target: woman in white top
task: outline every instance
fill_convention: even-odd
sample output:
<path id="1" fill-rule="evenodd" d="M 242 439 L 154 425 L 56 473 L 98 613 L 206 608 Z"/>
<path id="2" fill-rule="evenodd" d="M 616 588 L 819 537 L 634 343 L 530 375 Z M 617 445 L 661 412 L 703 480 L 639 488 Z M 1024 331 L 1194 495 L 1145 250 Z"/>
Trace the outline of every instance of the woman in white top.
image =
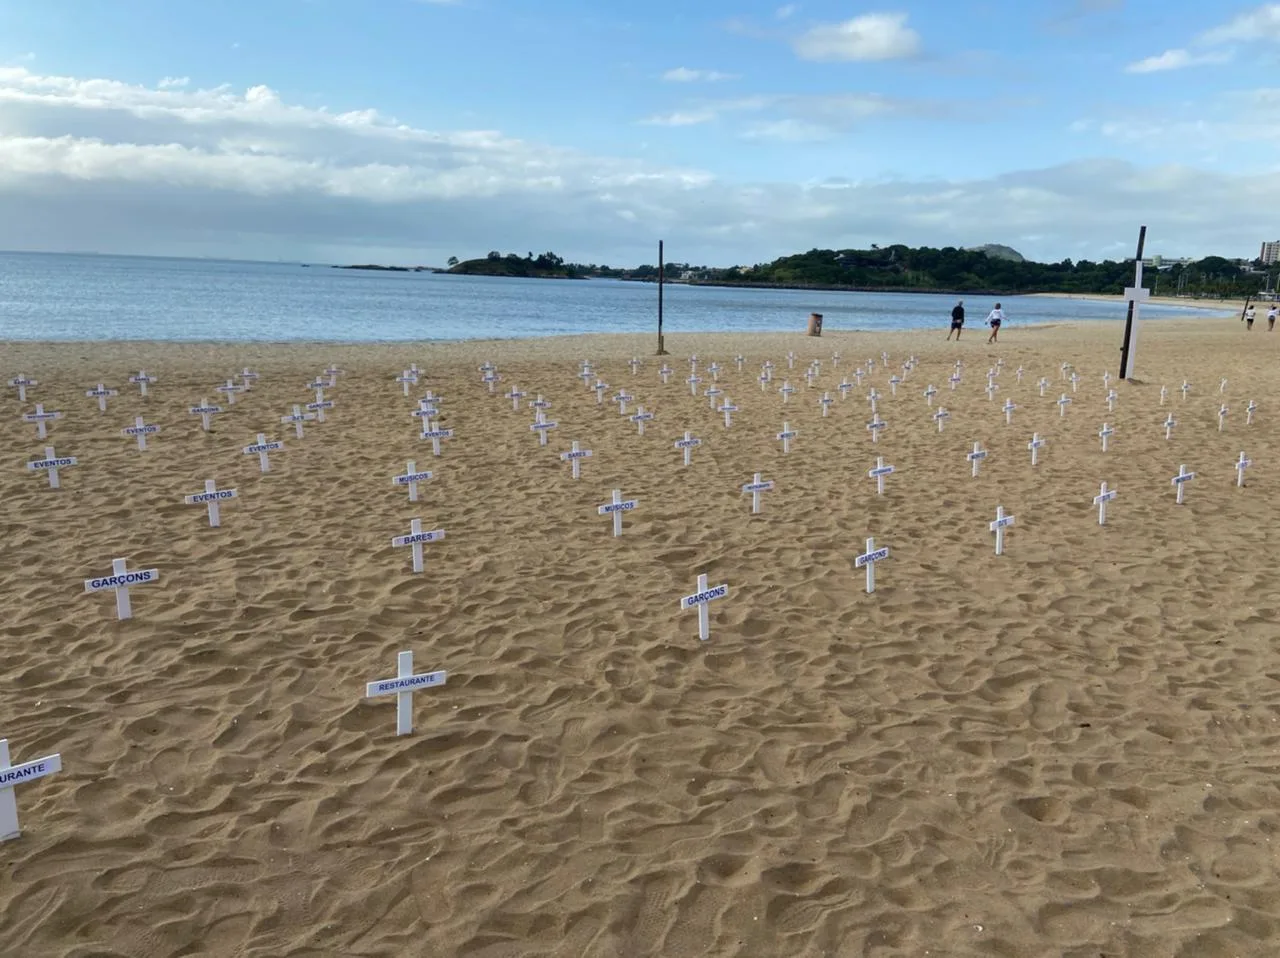
<path id="1" fill-rule="evenodd" d="M 1269 310 L 1267 315 L 1268 325 L 1268 331 L 1273 331 L 1277 317 L 1277 307 L 1273 305 Z"/>
<path id="2" fill-rule="evenodd" d="M 998 341 L 998 333 L 1001 325 L 1004 319 L 1004 314 L 1000 303 L 996 303 L 994 308 L 987 318 L 987 322 L 992 330 L 988 340 L 988 344 Z"/>

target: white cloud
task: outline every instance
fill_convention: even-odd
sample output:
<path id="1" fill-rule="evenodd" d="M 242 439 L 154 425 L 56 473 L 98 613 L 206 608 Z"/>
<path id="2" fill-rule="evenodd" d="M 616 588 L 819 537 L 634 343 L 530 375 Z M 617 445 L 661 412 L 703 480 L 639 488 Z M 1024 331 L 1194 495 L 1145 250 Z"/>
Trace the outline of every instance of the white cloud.
<path id="1" fill-rule="evenodd" d="M 736 75 L 713 70 L 691 69 L 682 66 L 668 70 L 661 77 L 664 81 L 685 83 L 700 82 L 715 82 L 738 79 Z"/>
<path id="2" fill-rule="evenodd" d="M 190 82 L 188 77 L 166 77 L 162 78 L 158 85 L 160 89 L 169 89 L 182 88 L 188 86 Z"/>
<path id="3" fill-rule="evenodd" d="M 1209 45 L 1215 45 L 1239 42 L 1272 42 L 1280 40 L 1280 3 L 1270 3 L 1261 6 L 1251 11 L 1238 15 L 1226 23 L 1205 32 L 1199 38 L 1199 42 Z"/>
<path id="4" fill-rule="evenodd" d="M 838 23 L 822 24 L 813 27 L 793 40 L 794 51 L 803 59 L 819 61 L 874 61 L 907 58 L 915 55 L 920 49 L 920 36 L 907 25 L 907 15 L 902 13 L 871 13 Z"/>
<path id="5" fill-rule="evenodd" d="M 1161 54 L 1142 59 L 1126 66 L 1126 72 L 1140 74 L 1175 70 L 1196 66 L 1220 64 L 1231 60 L 1230 51 L 1215 51 L 1202 54 L 1194 54 L 1187 50 L 1179 48 L 1168 50 Z"/>
<path id="6" fill-rule="evenodd" d="M 779 20 L 785 20 L 791 18 L 799 9 L 799 5 L 794 3 L 788 3 L 776 9 L 775 14 L 775 18 Z"/>
<path id="7" fill-rule="evenodd" d="M 692 111 L 677 111 L 672 113 L 652 115 L 640 121 L 646 125 L 681 127 L 699 125 L 711 122 L 717 119 L 718 113 L 712 108 Z"/>
<path id="8" fill-rule="evenodd" d="M 579 261 L 634 263 L 650 260 L 653 236 L 679 237 L 680 259 L 711 263 L 756 262 L 797 250 L 888 242 L 961 246 L 998 239 L 1042 259 L 1103 255 L 1115 243 L 1129 244 L 1135 223 L 1147 223 L 1164 250 L 1246 254 L 1237 225 L 1280 205 L 1280 177 L 1231 175 L 1181 165 L 1137 166 L 1116 160 L 1079 162 L 982 178 L 919 180 L 862 178 L 735 182 L 702 169 L 590 154 L 482 130 L 431 131 L 370 110 L 338 112 L 292 104 L 264 85 L 246 89 L 142 86 L 106 79 L 48 76 L 13 66 L 0 70 L 0 248 L 77 249 L 353 262 L 374 260 L 439 263 L 449 256 L 481 254 L 490 249 L 551 249 Z M 946 108 L 860 94 L 853 97 L 756 97 L 721 105 L 748 124 L 746 135 L 790 139 L 902 110 Z M 1238 105 L 1241 115 L 1274 117 L 1280 106 L 1277 91 L 1261 91 Z"/>

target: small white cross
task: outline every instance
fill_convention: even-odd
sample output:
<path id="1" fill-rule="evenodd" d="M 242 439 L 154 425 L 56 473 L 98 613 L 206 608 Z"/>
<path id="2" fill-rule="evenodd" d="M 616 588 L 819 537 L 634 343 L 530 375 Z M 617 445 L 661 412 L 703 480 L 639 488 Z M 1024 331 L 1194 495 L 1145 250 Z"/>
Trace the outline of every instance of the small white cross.
<path id="1" fill-rule="evenodd" d="M 873 413 L 873 420 L 867 424 L 866 428 L 870 431 L 873 443 L 877 443 L 880 432 L 888 426 L 887 422 L 881 420 L 877 413 Z"/>
<path id="2" fill-rule="evenodd" d="M 135 437 L 138 450 L 146 451 L 146 439 L 148 435 L 158 433 L 160 429 L 159 425 L 146 424 L 142 416 L 136 416 L 134 426 L 122 429 L 122 434 Z"/>
<path id="3" fill-rule="evenodd" d="M 885 478 L 889 475 L 894 473 L 895 469 L 894 465 L 886 465 L 884 461 L 883 457 L 877 457 L 876 466 L 868 472 L 868 477 L 876 479 L 877 485 L 877 495 L 883 495 L 885 490 Z"/>
<path id="4" fill-rule="evenodd" d="M 742 488 L 743 494 L 750 493 L 752 497 L 752 514 L 759 514 L 761 510 L 761 493 L 768 491 L 773 491 L 775 483 L 771 480 L 763 481 L 760 473 L 755 473 L 752 482 L 745 484 Z"/>
<path id="5" fill-rule="evenodd" d="M 995 534 L 995 554 L 999 556 L 1004 554 L 1004 531 L 1006 527 L 1013 525 L 1015 520 L 1014 516 L 1005 514 L 1002 506 L 998 506 L 996 512 L 996 519 L 988 526 Z"/>
<path id="6" fill-rule="evenodd" d="M 1179 466 L 1179 473 L 1172 479 L 1172 483 L 1176 488 L 1176 504 L 1183 505 L 1185 484 L 1195 478 L 1195 472 L 1188 472 L 1185 464 Z"/>
<path id="7" fill-rule="evenodd" d="M 558 422 L 546 420 L 541 410 L 536 410 L 536 414 L 535 422 L 530 425 L 530 430 L 538 434 L 540 446 L 546 446 L 548 441 L 548 431 L 558 427 Z M 438 445 L 437 440 L 433 438 L 433 447 L 438 449 Z M 448 434 L 453 435 L 450 429 Z"/>
<path id="8" fill-rule="evenodd" d="M 631 369 L 633 376 L 637 375 L 639 370 L 642 366 L 642 361 L 634 357 L 627 363 Z"/>
<path id="9" fill-rule="evenodd" d="M 1248 426 L 1252 425 L 1253 416 L 1257 409 L 1257 403 L 1251 399 L 1246 407 L 1246 425 Z"/>
<path id="10" fill-rule="evenodd" d="M 1046 440 L 1040 437 L 1037 433 L 1033 433 L 1033 437 L 1027 445 L 1031 453 L 1031 464 L 1034 468 L 1038 462 L 1038 453 L 1039 449 L 1046 445 Z"/>
<path id="11" fill-rule="evenodd" d="M 147 374 L 145 370 L 141 370 L 135 375 L 131 375 L 127 380 L 139 386 L 140 390 L 140 395 L 144 398 L 148 396 L 148 385 L 157 382 L 156 378 Z"/>
<path id="12" fill-rule="evenodd" d="M 393 484 L 408 487 L 408 497 L 410 502 L 418 502 L 418 486 L 419 482 L 431 480 L 434 474 L 429 471 L 418 471 L 415 461 L 408 461 L 405 474 L 393 477 Z"/>
<path id="13" fill-rule="evenodd" d="M 778 391 L 782 395 L 784 405 L 788 402 L 790 396 L 796 389 L 790 385 L 789 382 L 784 380 L 783 384 Z"/>
<path id="14" fill-rule="evenodd" d="M 735 405 L 726 397 L 723 403 L 717 411 L 724 415 L 724 422 L 726 430 L 731 427 L 731 414 L 740 408 Z"/>
<path id="15" fill-rule="evenodd" d="M 783 450 L 784 454 L 789 453 L 790 441 L 798 435 L 797 431 L 790 428 L 788 423 L 784 421 L 783 430 L 777 434 L 776 439 L 780 440 L 783 444 Z"/>
<path id="16" fill-rule="evenodd" d="M 1172 436 L 1172 432 L 1177 423 L 1176 422 L 1171 412 L 1170 412 L 1163 424 L 1166 432 L 1166 440 L 1171 440 Z"/>
<path id="17" fill-rule="evenodd" d="M 712 587 L 708 587 L 708 577 L 705 573 L 697 576 L 696 591 L 693 595 L 682 597 L 680 604 L 682 610 L 697 607 L 699 617 L 699 641 L 707 641 L 709 637 L 709 602 L 728 596 L 729 587 L 726 583 Z"/>
<path id="18" fill-rule="evenodd" d="M 187 504 L 203 504 L 207 506 L 208 521 L 211 528 L 216 528 L 220 526 L 220 502 L 237 497 L 237 491 L 233 489 L 218 490 L 215 481 L 211 479 L 206 479 L 204 485 L 204 492 L 185 496 L 183 501 Z"/>
<path id="19" fill-rule="evenodd" d="M 646 422 L 651 421 L 655 418 L 655 414 L 651 412 L 646 412 L 644 406 L 640 405 L 637 412 L 633 415 L 629 417 L 631 421 L 637 424 L 639 436 L 643 436 L 645 432 L 645 426 Z"/>
<path id="20" fill-rule="evenodd" d="M 1042 377 L 1038 382 L 1039 396 L 1043 398 L 1046 390 L 1049 384 L 1049 382 L 1047 378 Z"/>
<path id="21" fill-rule="evenodd" d="M 57 457 L 53 446 L 49 446 L 44 449 L 44 458 L 27 462 L 28 471 L 46 471 L 48 478 L 50 489 L 60 489 L 59 469 L 72 466 L 78 465 L 77 457 Z"/>
<path id="22" fill-rule="evenodd" d="M 19 402 L 26 402 L 26 390 L 40 384 L 38 382 L 22 374 L 20 374 L 9 381 L 8 385 L 17 389 Z"/>
<path id="23" fill-rule="evenodd" d="M 829 408 L 834 401 L 830 396 L 828 392 L 824 392 L 822 397 L 818 402 L 822 410 L 822 417 L 825 418 L 829 415 Z"/>
<path id="24" fill-rule="evenodd" d="M 933 384 L 929 384 L 927 388 L 923 392 L 924 397 L 926 398 L 927 404 L 932 409 L 933 398 L 937 395 L 938 391 Z"/>
<path id="25" fill-rule="evenodd" d="M 223 407 L 209 404 L 207 398 L 202 398 L 198 405 L 189 408 L 189 413 L 201 416 L 203 431 L 209 432 L 211 425 L 211 417 L 216 414 L 223 412 Z"/>
<path id="26" fill-rule="evenodd" d="M 34 422 L 37 427 L 37 437 L 42 440 L 47 438 L 47 431 L 46 422 L 63 418 L 62 412 L 45 412 L 44 408 L 42 403 L 36 403 L 34 412 L 23 414 L 22 418 L 24 422 Z"/>
<path id="27" fill-rule="evenodd" d="M 15 786 L 37 780 L 62 770 L 61 755 L 57 753 L 17 765 L 12 765 L 7 739 L 0 739 L 0 842 L 18 838 L 21 834 L 17 810 Z"/>
<path id="28" fill-rule="evenodd" d="M 1187 398 L 1187 395 L 1191 388 L 1191 384 L 1184 380 L 1180 388 L 1181 393 L 1183 401 L 1185 402 Z"/>
<path id="29" fill-rule="evenodd" d="M 1237 476 L 1237 487 L 1244 487 L 1245 470 L 1252 465 L 1252 461 L 1246 457 L 1245 453 L 1242 451 L 1235 465 Z"/>
<path id="30" fill-rule="evenodd" d="M 512 389 L 503 397 L 512 400 L 512 407 L 513 411 L 519 411 L 519 404 L 521 399 L 525 398 L 527 394 L 519 390 L 517 385 L 513 384 Z"/>
<path id="31" fill-rule="evenodd" d="M 308 413 L 304 413 L 300 405 L 296 404 L 292 406 L 292 415 L 281 416 L 281 423 L 286 425 L 290 424 L 294 425 L 296 438 L 300 439 L 304 438 L 304 423 L 316 419 L 315 414 Z"/>
<path id="32" fill-rule="evenodd" d="M 1162 407 L 1165 404 L 1167 396 L 1167 386 L 1162 385 L 1160 389 L 1159 399 L 1159 403 Z"/>
<path id="33" fill-rule="evenodd" d="M 971 474 L 972 478 L 977 478 L 979 474 L 979 469 L 981 461 L 988 457 L 988 452 L 982 449 L 980 442 L 975 441 L 971 452 L 967 454 L 966 459 L 971 462 Z"/>
<path id="34" fill-rule="evenodd" d="M 684 466 L 689 467 L 691 463 L 692 450 L 701 444 L 701 440 L 693 436 L 691 432 L 685 431 L 683 439 L 674 442 L 674 448 L 682 451 Z"/>
<path id="35" fill-rule="evenodd" d="M 269 452 L 283 450 L 284 444 L 280 441 L 268 441 L 263 433 L 258 433 L 256 443 L 243 448 L 242 452 L 246 455 L 258 455 L 260 463 L 260 472 L 264 474 L 269 472 Z"/>
<path id="36" fill-rule="evenodd" d="M 690 376 L 686 381 L 690 388 L 691 395 L 695 397 L 697 396 L 697 390 L 698 386 L 703 380 L 695 374 Z"/>
<path id="37" fill-rule="evenodd" d="M 615 488 L 612 492 L 612 501 L 598 507 L 598 514 L 603 515 L 611 515 L 613 523 L 613 536 L 618 537 L 622 535 L 622 517 L 624 512 L 631 511 L 637 507 L 639 500 L 623 500 L 621 491 Z"/>
<path id="38" fill-rule="evenodd" d="M 943 407 L 939 407 L 931 418 L 936 421 L 939 433 L 944 432 L 944 421 L 950 417 L 949 412 Z"/>
<path id="39" fill-rule="evenodd" d="M 119 391 L 112 389 L 108 389 L 100 382 L 96 388 L 85 392 L 86 397 L 92 398 L 96 398 L 100 412 L 107 412 L 107 398 L 117 396 Z"/>
<path id="40" fill-rule="evenodd" d="M 1104 525 L 1106 518 L 1106 507 L 1107 503 L 1116 497 L 1117 493 L 1113 490 L 1109 490 L 1108 485 L 1105 481 L 1101 483 L 1100 494 L 1093 499 L 1094 504 L 1097 505 L 1099 512 L 1098 525 Z"/>
<path id="41" fill-rule="evenodd" d="M 406 735 L 412 733 L 413 719 L 412 693 L 420 689 L 447 684 L 447 672 L 442 670 L 414 675 L 413 670 L 413 651 L 402 651 L 397 656 L 397 678 L 366 683 L 366 697 L 372 697 L 388 694 L 395 694 L 397 701 L 397 735 Z"/>
<path id="42" fill-rule="evenodd" d="M 412 565 L 414 573 L 422 573 L 424 568 L 423 544 L 443 540 L 445 536 L 445 529 L 440 529 L 423 532 L 421 518 L 413 518 L 411 522 L 411 527 L 409 535 L 392 537 L 392 547 L 399 547 L 411 546 L 412 555 Z"/>
<path id="43" fill-rule="evenodd" d="M 1106 400 L 1108 412 L 1114 411 L 1114 404 L 1117 398 L 1117 393 L 1113 390 L 1111 390 L 1107 393 Z"/>
<path id="44" fill-rule="evenodd" d="M 133 586 L 155 583 L 159 578 L 158 569 L 136 570 L 131 572 L 127 570 L 127 561 L 123 558 L 114 558 L 112 565 L 112 572 L 110 576 L 85 580 L 85 594 L 103 591 L 114 591 L 116 596 L 117 618 L 121 620 L 131 619 L 132 615 L 129 588 Z"/>
<path id="45" fill-rule="evenodd" d="M 1002 408 L 1005 415 L 1005 421 L 1007 425 L 1011 423 L 1012 412 L 1018 407 L 1013 402 L 1011 398 L 1007 399 Z"/>
<path id="46" fill-rule="evenodd" d="M 1228 415 L 1228 406 L 1225 404 L 1221 404 L 1218 413 L 1218 431 L 1222 432 L 1225 426 L 1225 422 Z"/>
<path id="47" fill-rule="evenodd" d="M 855 568 L 866 568 L 866 593 L 871 594 L 875 592 L 875 578 L 874 569 L 877 562 L 888 558 L 890 550 L 886 547 L 876 548 L 874 538 L 867 538 L 866 543 L 866 552 L 855 559 Z"/>
<path id="48" fill-rule="evenodd" d="M 1108 451 L 1108 445 L 1109 439 L 1114 433 L 1114 429 L 1108 424 L 1105 421 L 1098 435 L 1101 441 L 1101 448 L 1104 453 Z"/>
<path id="49" fill-rule="evenodd" d="M 592 456 L 592 450 L 581 450 L 579 441 L 573 440 L 571 446 L 571 450 L 560 454 L 561 461 L 567 461 L 571 462 L 572 478 L 576 480 L 580 479 L 580 470 L 581 460 Z"/>
<path id="50" fill-rule="evenodd" d="M 1064 394 L 1063 393 L 1057 403 L 1060 409 L 1060 418 L 1065 417 L 1066 409 L 1073 401 L 1071 398 Z"/>
<path id="51" fill-rule="evenodd" d="M 223 393 L 227 399 L 228 405 L 235 405 L 236 401 L 236 394 L 244 389 L 243 387 L 235 383 L 233 379 L 227 379 L 223 385 L 214 387 L 214 391 Z"/>

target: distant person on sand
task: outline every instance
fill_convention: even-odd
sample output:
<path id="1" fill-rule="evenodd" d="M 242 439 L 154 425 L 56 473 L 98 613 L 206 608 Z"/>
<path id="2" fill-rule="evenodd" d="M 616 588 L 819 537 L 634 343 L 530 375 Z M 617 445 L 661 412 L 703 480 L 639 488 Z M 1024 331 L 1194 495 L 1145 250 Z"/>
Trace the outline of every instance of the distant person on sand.
<path id="1" fill-rule="evenodd" d="M 998 333 L 1004 318 L 1004 314 L 1000 303 L 996 303 L 989 315 L 986 321 L 992 330 L 987 343 L 990 344 L 998 341 Z"/>
<path id="2" fill-rule="evenodd" d="M 1274 304 L 1269 310 L 1267 315 L 1268 325 L 1268 331 L 1273 331 L 1277 317 L 1277 308 Z"/>
<path id="3" fill-rule="evenodd" d="M 1255 308 L 1251 305 L 1247 307 L 1245 314 L 1246 325 L 1247 331 L 1252 329 L 1255 319 Z"/>
<path id="4" fill-rule="evenodd" d="M 949 333 L 947 339 L 950 340 L 953 333 L 958 341 L 965 319 L 965 313 L 961 299 L 951 311 L 951 324 Z"/>

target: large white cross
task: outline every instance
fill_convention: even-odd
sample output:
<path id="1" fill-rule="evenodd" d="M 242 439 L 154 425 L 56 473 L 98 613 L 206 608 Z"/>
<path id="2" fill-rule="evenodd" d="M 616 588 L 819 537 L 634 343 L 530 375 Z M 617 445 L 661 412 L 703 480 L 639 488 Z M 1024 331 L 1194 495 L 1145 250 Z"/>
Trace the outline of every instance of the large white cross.
<path id="1" fill-rule="evenodd" d="M 96 388 L 85 392 L 86 397 L 97 399 L 98 405 L 100 412 L 107 412 L 107 398 L 117 396 L 119 391 L 112 389 L 108 389 L 100 382 Z"/>
<path id="2" fill-rule="evenodd" d="M 304 423 L 316 419 L 315 414 L 306 413 L 302 410 L 301 405 L 296 404 L 292 406 L 292 415 L 281 416 L 281 423 L 286 425 L 290 424 L 294 425 L 296 438 L 300 439 L 304 438 Z"/>
<path id="3" fill-rule="evenodd" d="M 712 601 L 726 597 L 729 591 L 728 584 L 723 584 L 708 588 L 708 575 L 700 574 L 697 578 L 696 593 L 681 598 L 680 606 L 683 611 L 696 606 L 699 617 L 699 641 L 707 641 L 709 637 L 709 611 L 708 604 Z"/>
<path id="4" fill-rule="evenodd" d="M 408 498 L 410 502 L 418 502 L 418 484 L 433 479 L 433 473 L 429 471 L 421 471 L 417 469 L 415 461 L 407 461 L 406 473 L 393 477 L 393 484 L 399 486 L 408 486 Z"/>
<path id="5" fill-rule="evenodd" d="M 674 448 L 682 450 L 684 466 L 688 467 L 691 463 L 692 450 L 701 444 L 702 440 L 693 436 L 691 432 L 685 431 L 683 439 L 674 442 Z M 726 420 L 728 415 L 726 412 Z"/>
<path id="6" fill-rule="evenodd" d="M 406 735 L 412 732 L 413 718 L 412 693 L 420 689 L 444 685 L 447 681 L 447 671 L 443 670 L 415 675 L 413 671 L 413 651 L 403 651 L 398 654 L 397 663 L 397 677 L 366 683 L 366 697 L 371 698 L 388 694 L 395 694 L 397 699 L 397 735 Z"/>
<path id="7" fill-rule="evenodd" d="M 580 478 L 581 460 L 592 457 L 592 450 L 587 450 L 581 449 L 579 441 L 573 440 L 571 446 L 571 450 L 560 454 L 561 460 L 571 462 L 572 477 L 575 481 Z"/>
<path id="8" fill-rule="evenodd" d="M 1117 494 L 1115 490 L 1109 489 L 1107 484 L 1104 480 L 1101 484 L 1100 492 L 1098 496 L 1094 497 L 1093 502 L 1098 508 L 1099 512 L 1098 525 L 1105 525 L 1106 517 L 1106 509 L 1107 503 L 1115 498 Z"/>
<path id="9" fill-rule="evenodd" d="M 0 842 L 14 839 L 20 836 L 15 790 L 16 785 L 30 782 L 61 771 L 62 767 L 60 754 L 56 753 L 18 765 L 12 765 L 7 739 L 0 739 Z"/>
<path id="10" fill-rule="evenodd" d="M 1176 503 L 1180 505 L 1184 503 L 1184 492 L 1185 484 L 1195 478 L 1196 474 L 1188 471 L 1185 464 L 1179 466 L 1179 472 L 1176 476 L 1172 478 L 1171 482 L 1176 488 Z"/>
<path id="11" fill-rule="evenodd" d="M 134 426 L 122 429 L 123 435 L 136 437 L 137 449 L 146 451 L 146 437 L 160 431 L 160 426 L 153 424 L 146 424 L 142 416 L 136 416 Z"/>
<path id="12" fill-rule="evenodd" d="M 1004 532 L 1005 528 L 1014 524 L 1015 516 L 1005 514 L 1002 506 L 998 506 L 996 512 L 996 519 L 988 526 L 995 534 L 995 552 L 996 556 L 1003 555 L 1004 549 Z"/>
<path id="13" fill-rule="evenodd" d="M 243 447 L 242 454 L 247 455 L 258 455 L 260 463 L 260 472 L 264 474 L 270 470 L 269 458 L 269 452 L 283 450 L 284 446 L 283 441 L 268 441 L 263 433 L 258 433 L 256 443 Z"/>
<path id="14" fill-rule="evenodd" d="M 200 415 L 202 420 L 202 429 L 206 432 L 210 432 L 211 422 L 211 417 L 216 414 L 223 412 L 223 407 L 209 404 L 207 398 L 202 398 L 200 402 L 197 406 L 189 407 L 189 413 L 195 415 Z"/>
<path id="15" fill-rule="evenodd" d="M 123 558 L 114 558 L 112 565 L 112 572 L 109 576 L 84 580 L 86 594 L 102 591 L 114 591 L 116 596 L 117 619 L 121 620 L 130 619 L 132 615 L 129 587 L 153 583 L 159 580 L 159 569 L 136 570 L 131 572 L 127 570 L 127 561 Z"/>
<path id="16" fill-rule="evenodd" d="M 220 526 L 220 502 L 237 497 L 237 491 L 233 489 L 217 489 L 215 480 L 207 479 L 204 484 L 205 492 L 185 496 L 183 501 L 187 504 L 207 504 L 208 523 L 211 528 L 216 528 Z"/>
<path id="17" fill-rule="evenodd" d="M 613 536 L 617 537 L 622 535 L 622 517 L 624 512 L 635 510 L 638 505 L 638 500 L 623 500 L 621 491 L 616 489 L 612 491 L 612 501 L 598 507 L 598 515 L 611 515 L 613 523 Z"/>
<path id="18" fill-rule="evenodd" d="M 759 514 L 761 510 L 761 493 L 768 491 L 772 491 L 775 485 L 773 480 L 762 480 L 761 473 L 755 473 L 752 482 L 745 484 L 742 488 L 743 494 L 750 493 L 752 497 L 752 514 Z"/>
<path id="19" fill-rule="evenodd" d="M 72 466 L 78 465 L 77 457 L 57 457 L 53 446 L 49 446 L 44 448 L 45 458 L 27 462 L 27 468 L 31 471 L 47 471 L 50 488 L 55 489 L 60 489 L 59 469 Z"/>
<path id="20" fill-rule="evenodd" d="M 423 572 L 423 543 L 439 541 L 445 538 L 445 529 L 439 529 L 423 532 L 421 519 L 415 517 L 411 522 L 411 529 L 408 535 L 392 537 L 392 547 L 400 547 L 411 546 L 412 555 L 413 573 L 419 573 Z"/>
<path id="21" fill-rule="evenodd" d="M 894 465 L 886 465 L 884 461 L 883 457 L 877 457 L 876 466 L 868 471 L 869 478 L 874 478 L 877 483 L 877 495 L 883 495 L 885 490 L 885 478 L 889 475 L 894 473 L 895 469 Z"/>
<path id="22" fill-rule="evenodd" d="M 866 543 L 866 552 L 855 559 L 855 568 L 866 568 L 866 594 L 875 593 L 875 564 L 879 561 L 889 558 L 889 547 L 876 548 L 874 538 L 867 538 Z"/>
<path id="23" fill-rule="evenodd" d="M 128 378 L 128 382 L 138 385 L 140 389 L 140 394 L 143 398 L 148 396 L 148 385 L 157 382 L 156 377 L 148 375 L 144 370 L 140 370 L 136 375 L 132 375 Z"/>
<path id="24" fill-rule="evenodd" d="M 59 412 L 45 412 L 44 408 L 42 403 L 36 403 L 35 412 L 23 414 L 22 419 L 26 422 L 34 422 L 37 427 L 37 437 L 42 440 L 47 438 L 47 431 L 46 422 L 62 418 L 63 414 Z"/>

